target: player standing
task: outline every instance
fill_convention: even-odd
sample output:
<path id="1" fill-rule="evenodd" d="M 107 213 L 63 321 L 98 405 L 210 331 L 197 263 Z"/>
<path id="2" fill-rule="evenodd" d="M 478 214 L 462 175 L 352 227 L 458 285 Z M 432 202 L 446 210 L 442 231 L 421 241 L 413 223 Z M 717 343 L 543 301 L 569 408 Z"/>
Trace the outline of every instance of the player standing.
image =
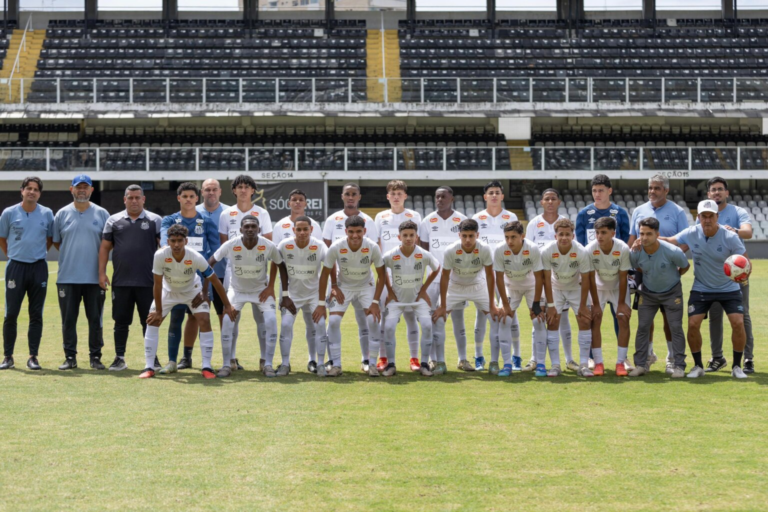
<path id="1" fill-rule="evenodd" d="M 269 261 L 276 265 L 283 261 L 275 245 L 269 239 L 259 236 L 260 222 L 257 217 L 248 215 L 242 218 L 240 231 L 242 236 L 232 237 L 220 247 L 208 261 L 211 266 L 224 258 L 228 260 L 230 273 L 228 298 L 235 312 L 232 318 L 224 318 L 221 337 L 222 341 L 223 365 L 217 375 L 221 377 L 229 377 L 235 363 L 231 355 L 233 334 L 236 318 L 245 306 L 250 303 L 252 308 L 258 308 L 263 319 L 263 327 L 266 331 L 266 349 L 264 353 L 265 362 L 263 372 L 266 377 L 287 376 L 291 367 L 280 367 L 278 372 L 274 371 L 273 362 L 277 341 L 277 331 L 276 308 L 274 293 L 274 273 L 268 276 Z"/>
<path id="2" fill-rule="evenodd" d="M 312 222 L 307 216 L 300 216 L 292 221 L 294 237 L 285 239 L 279 243 L 278 248 L 283 261 L 279 265 L 284 268 L 280 272 L 282 293 L 280 302 L 281 314 L 281 327 L 279 339 L 282 359 L 281 367 L 286 365 L 290 368 L 289 358 L 293 335 L 293 328 L 298 310 L 302 311 L 305 324 L 307 328 L 307 338 L 309 358 L 307 370 L 324 377 L 325 373 L 324 357 L 326 352 L 327 337 L 324 317 L 314 322 L 312 316 L 318 304 L 318 288 L 321 269 L 327 250 L 322 240 L 311 235 L 314 231 Z"/>
<path id="3" fill-rule="evenodd" d="M 459 227 L 461 222 L 468 218 L 453 209 L 454 193 L 452 188 L 448 186 L 442 186 L 435 191 L 435 202 L 436 210 L 425 217 L 420 226 L 419 237 L 421 247 L 428 250 L 441 263 L 444 259 L 446 248 L 459 240 Z M 431 361 L 430 369 L 436 376 L 448 372 L 445 360 L 446 318 L 440 317 L 434 321 L 433 330 L 433 340 L 430 357 Z M 464 307 L 457 307 L 451 313 L 452 323 L 456 342 L 459 352 L 465 354 L 463 358 L 466 362 L 466 336 L 464 322 Z M 433 317 L 440 300 L 441 272 L 428 288 L 427 293 L 430 300 L 431 313 Z M 468 371 L 474 371 L 474 367 L 467 362 L 462 369 Z"/>
<path id="4" fill-rule="evenodd" d="M 505 241 L 503 229 L 506 223 L 517 220 L 517 216 L 504 208 L 504 194 L 502 185 L 499 181 L 495 180 L 486 184 L 483 189 L 484 193 L 483 197 L 486 204 L 486 209 L 475 214 L 472 218 L 479 224 L 479 240 L 488 245 L 492 253 L 494 249 Z M 485 359 L 483 355 L 483 346 L 487 323 L 489 319 L 477 309 L 474 334 L 475 338 L 475 371 L 481 371 L 485 370 Z M 491 335 L 492 343 L 498 343 L 498 335 L 492 330 Z"/>
<path id="5" fill-rule="evenodd" d="M 379 235 L 379 243 L 383 255 L 399 246 L 400 225 L 406 221 L 413 221 L 418 228 L 421 222 L 421 217 L 417 212 L 405 208 L 404 203 L 407 198 L 407 185 L 402 180 L 393 180 L 386 185 L 387 196 L 391 209 L 377 213 L 374 221 Z M 405 320 L 410 357 L 410 371 L 420 371 L 419 354 L 419 326 L 415 310 L 407 308 L 402 315 Z M 394 363 L 395 352 L 389 354 L 385 352 L 380 355 L 377 365 L 378 371 L 383 371 L 390 363 Z M 385 339 L 382 348 L 395 346 L 394 339 Z M 385 307 L 384 318 L 388 314 Z M 389 266 L 387 271 L 391 273 Z"/>
<path id="6" fill-rule="evenodd" d="M 597 307 L 592 313 L 589 308 L 589 296 L 591 291 L 589 273 L 591 269 L 588 254 L 583 246 L 574 239 L 574 224 L 568 219 L 562 219 L 555 222 L 556 240 L 548 245 L 542 252 L 542 262 L 544 270 L 544 286 L 547 302 L 547 340 L 552 366 L 547 375 L 551 377 L 558 377 L 561 373 L 558 344 L 559 334 L 560 316 L 570 308 L 575 313 L 579 328 L 578 340 L 580 356 L 578 375 L 591 378 L 593 374 L 588 365 L 589 355 L 592 339 L 592 321 L 594 316 L 600 316 L 602 312 Z M 594 302 L 598 301 L 598 297 L 593 297 Z"/>
<path id="7" fill-rule="evenodd" d="M 546 376 L 545 366 L 546 348 L 546 330 L 543 311 L 540 304 L 543 281 L 543 270 L 540 251 L 537 244 L 524 238 L 523 225 L 518 221 L 513 221 L 504 226 L 505 243 L 497 245 L 493 255 L 493 266 L 496 273 L 496 285 L 503 314 L 500 321 L 494 320 L 498 334 L 498 345 L 491 340 L 492 358 L 489 368 L 490 373 L 496 373 L 501 377 L 509 377 L 513 371 L 520 371 L 522 360 L 520 353 L 520 331 L 517 311 L 524 297 L 533 323 L 534 341 L 533 352 L 534 360 L 537 365 L 537 376 Z M 503 368 L 499 371 L 498 364 L 499 349 L 503 358 Z"/>
<path id="8" fill-rule="evenodd" d="M 209 314 L 210 309 L 202 294 L 202 283 L 198 271 L 217 289 L 224 303 L 224 313 L 234 318 L 234 312 L 225 294 L 222 284 L 216 277 L 214 271 L 199 252 L 187 246 L 187 228 L 183 225 L 177 224 L 170 227 L 167 232 L 168 246 L 164 246 L 155 253 L 153 265 L 154 283 L 153 292 L 154 298 L 147 321 L 148 325 L 145 336 L 145 354 L 146 366 L 139 378 L 152 378 L 155 374 L 154 365 L 159 339 L 159 328 L 167 314 L 178 304 L 183 304 L 189 308 L 195 316 L 200 330 L 200 344 L 203 362 L 202 374 L 205 379 L 215 379 L 211 364 L 214 340 Z"/>
<path id="9" fill-rule="evenodd" d="M 291 210 L 291 214 L 279 220 L 274 227 L 272 233 L 272 240 L 277 246 L 285 239 L 293 238 L 295 235 L 293 228 L 295 222 L 298 217 L 305 217 L 311 220 L 311 236 L 318 239 L 322 239 L 322 229 L 319 223 L 306 215 L 307 201 L 306 193 L 299 189 L 294 189 L 289 194 L 288 206 Z"/>
<path id="10" fill-rule="evenodd" d="M 590 276 L 593 296 L 597 296 L 599 300 L 592 303 L 592 311 L 598 308 L 603 311 L 609 302 L 617 313 L 619 326 L 618 343 L 618 354 L 615 370 L 617 376 L 627 376 L 628 372 L 625 363 L 627 358 L 630 334 L 631 304 L 627 276 L 631 267 L 629 246 L 615 237 L 616 221 L 610 217 L 602 217 L 595 222 L 596 239 L 585 248 L 592 262 Z M 605 372 L 603 360 L 601 326 L 603 315 L 593 315 L 592 326 L 592 351 L 595 364 L 594 376 L 603 376 Z"/>
<path id="11" fill-rule="evenodd" d="M 432 254 L 417 245 L 418 239 L 418 224 L 410 219 L 400 224 L 398 237 L 401 244 L 384 254 L 384 265 L 390 273 L 387 282 L 389 292 L 384 319 L 384 339 L 386 344 L 394 344 L 387 352 L 392 356 L 383 371 L 383 376 L 393 376 L 396 371 L 394 359 L 397 326 L 400 316 L 408 312 L 413 314 L 421 328 L 421 359 L 418 371 L 424 376 L 434 375 L 429 369 L 428 360 L 433 340 L 430 302 L 427 292 L 428 288 L 440 273 L 440 264 Z M 424 271 L 427 265 L 432 271 L 424 281 Z M 411 357 L 411 371 L 415 362 Z"/>
<path id="12" fill-rule="evenodd" d="M 228 206 L 220 202 L 222 191 L 219 181 L 215 179 L 206 179 L 202 185 L 201 190 L 203 202 L 196 206 L 196 211 L 209 220 L 216 227 L 218 233 L 218 227 L 221 214 Z M 220 297 L 219 298 L 212 286 L 208 286 L 208 295 L 211 299 L 218 317 L 220 328 L 223 321 L 223 303 Z M 221 282 L 223 283 L 225 279 L 227 262 L 223 261 L 216 264 L 214 271 Z M 216 237 L 216 242 L 212 244 L 210 254 L 213 254 L 221 245 L 220 237 Z"/>
<path id="13" fill-rule="evenodd" d="M 345 222 L 347 237 L 332 244 L 326 255 L 318 289 L 319 303 L 313 315 L 313 320 L 319 323 L 320 318 L 325 316 L 326 308 L 325 298 L 328 280 L 334 268 L 338 267 L 338 283 L 328 300 L 328 307 L 330 314 L 328 322 L 328 345 L 332 366 L 327 372 L 327 376 L 334 377 L 341 375 L 341 321 L 350 303 L 365 312 L 370 339 L 361 367 L 362 371 L 373 377 L 380 375 L 376 365 L 365 362 L 377 358 L 381 336 L 381 316 L 379 301 L 386 282 L 386 274 L 383 260 L 379 246 L 365 235 L 367 221 L 360 216 L 355 215 L 348 218 Z M 371 263 L 376 268 L 377 276 L 375 290 L 371 269 Z"/>

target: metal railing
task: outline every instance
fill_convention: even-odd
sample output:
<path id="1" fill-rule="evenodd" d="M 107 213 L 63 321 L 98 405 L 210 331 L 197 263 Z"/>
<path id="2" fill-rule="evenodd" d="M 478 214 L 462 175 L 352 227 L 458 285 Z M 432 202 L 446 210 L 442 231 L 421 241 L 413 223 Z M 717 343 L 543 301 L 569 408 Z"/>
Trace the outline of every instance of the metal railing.
<path id="1" fill-rule="evenodd" d="M 454 78 L 170 78 L 151 78 L 61 78 L 9 79 L 7 103 L 112 103 L 137 104 L 280 103 L 338 104 L 367 103 L 433 103 L 437 104 L 488 103 L 590 103 L 655 104 L 768 102 L 768 78 Z M 32 81 L 29 97 L 24 97 L 24 80 Z M 15 81 L 19 81 L 19 95 L 12 92 Z"/>
<path id="2" fill-rule="evenodd" d="M 308 147 L 270 146 L 255 147 L 90 147 L 0 148 L 0 176 L 7 171 L 41 172 L 158 171 L 218 171 L 239 172 L 262 171 L 474 171 L 622 171 L 768 171 L 768 147 L 747 146 L 737 147 L 590 147 L 574 146 L 552 147 L 476 147 L 470 146 L 430 147 Z"/>
<path id="3" fill-rule="evenodd" d="M 8 82 L 10 88 L 13 81 L 13 77 L 16 72 L 20 70 L 20 60 L 22 53 L 27 51 L 26 39 L 28 31 L 29 31 L 32 25 L 32 14 L 30 13 L 26 24 L 24 29 L 15 60 L 12 67 Z M 21 85 L 23 88 L 23 83 Z"/>

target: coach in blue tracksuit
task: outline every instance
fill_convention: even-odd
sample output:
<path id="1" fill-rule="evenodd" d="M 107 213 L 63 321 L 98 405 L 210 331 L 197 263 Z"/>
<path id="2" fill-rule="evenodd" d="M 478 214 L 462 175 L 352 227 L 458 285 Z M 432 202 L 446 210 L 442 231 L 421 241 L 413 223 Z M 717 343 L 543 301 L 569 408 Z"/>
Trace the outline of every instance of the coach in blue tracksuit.
<path id="1" fill-rule="evenodd" d="M 612 216 L 616 222 L 616 237 L 626 243 L 629 239 L 630 223 L 627 211 L 611 201 L 612 185 L 608 175 L 598 174 L 592 178 L 591 189 L 594 202 L 583 208 L 578 214 L 576 222 L 576 239 L 581 245 L 585 246 L 596 239 L 594 225 L 599 218 Z M 610 309 L 614 319 L 614 330 L 618 337 L 618 323 L 614 309 L 612 304 Z"/>
<path id="2" fill-rule="evenodd" d="M 52 244 L 54 217 L 51 209 L 38 204 L 43 187 L 42 180 L 36 177 L 28 177 L 22 182 L 21 189 L 22 202 L 4 209 L 0 218 L 0 249 L 9 257 L 5 273 L 5 315 L 3 325 L 4 358 L 0 366 L 0 371 L 14 368 L 13 354 L 17 335 L 17 321 L 24 297 L 28 297 L 29 324 L 28 333 L 29 356 L 27 367 L 31 370 L 41 370 L 37 357 L 42 335 L 43 319 L 43 309 L 47 292 L 48 268 L 45 260 L 47 251 Z"/>
<path id="3" fill-rule="evenodd" d="M 208 259 L 220 244 L 218 228 L 209 218 L 196 210 L 200 194 L 198 187 L 193 182 L 181 183 L 177 190 L 177 196 L 180 206 L 180 211 L 163 218 L 161 226 L 161 247 L 167 245 L 167 231 L 172 225 L 180 224 L 186 227 L 189 233 L 187 247 L 200 253 L 204 258 Z M 183 359 L 177 366 L 178 349 L 181 339 L 181 327 L 187 307 L 183 305 L 174 308 L 171 313 L 171 319 L 168 338 L 169 364 L 159 373 L 172 373 L 179 369 L 191 367 L 191 356 L 197 334 L 197 325 L 193 316 L 189 316 L 187 328 L 192 333 L 190 346 L 185 346 Z"/>
<path id="4" fill-rule="evenodd" d="M 707 186 L 708 198 L 714 200 L 718 206 L 718 224 L 727 230 L 736 233 L 741 240 L 751 239 L 753 234 L 752 221 L 748 212 L 742 208 L 727 202 L 729 194 L 727 181 L 720 177 L 714 177 L 708 181 Z M 719 370 L 727 365 L 723 352 L 723 309 L 720 303 L 714 303 L 709 311 L 709 321 L 710 341 L 712 356 L 705 371 L 710 372 Z M 743 371 L 747 374 L 754 373 L 754 364 L 753 360 L 754 342 L 751 319 L 749 312 L 749 284 L 741 284 L 743 308 L 744 326 L 746 334 L 746 342 L 744 353 Z"/>

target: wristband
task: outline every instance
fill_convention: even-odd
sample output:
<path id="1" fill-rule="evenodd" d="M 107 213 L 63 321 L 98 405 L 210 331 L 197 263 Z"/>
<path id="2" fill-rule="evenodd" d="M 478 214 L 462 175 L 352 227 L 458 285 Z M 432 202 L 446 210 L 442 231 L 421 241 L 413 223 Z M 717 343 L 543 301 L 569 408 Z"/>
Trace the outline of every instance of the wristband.
<path id="1" fill-rule="evenodd" d="M 531 308 L 534 314 L 537 315 L 541 314 L 541 310 L 542 311 L 540 303 L 536 302 L 535 301 Z"/>
<path id="2" fill-rule="evenodd" d="M 282 292 L 283 297 L 291 298 L 290 297 L 290 292 L 286 290 Z"/>
<path id="3" fill-rule="evenodd" d="M 553 303 L 547 303 L 547 305 L 546 306 L 550 308 L 554 308 L 555 306 L 555 304 Z"/>
<path id="4" fill-rule="evenodd" d="M 373 301 L 372 299 L 372 304 L 380 305 L 379 304 L 379 300 L 374 299 Z"/>

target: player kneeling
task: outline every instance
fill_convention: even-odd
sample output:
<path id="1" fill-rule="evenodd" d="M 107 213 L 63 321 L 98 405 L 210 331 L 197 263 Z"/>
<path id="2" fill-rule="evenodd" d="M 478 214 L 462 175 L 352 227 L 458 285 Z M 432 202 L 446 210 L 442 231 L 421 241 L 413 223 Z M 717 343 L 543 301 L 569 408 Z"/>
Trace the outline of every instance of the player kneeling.
<path id="1" fill-rule="evenodd" d="M 547 301 L 547 340 L 552 366 L 547 375 L 552 378 L 561 375 L 559 351 L 559 343 L 561 312 L 569 307 L 575 313 L 579 328 L 578 338 L 580 357 L 578 375 L 591 378 L 593 374 L 588 365 L 589 355 L 592 339 L 592 316 L 602 314 L 598 307 L 593 313 L 589 308 L 590 280 L 589 274 L 591 269 L 588 254 L 583 246 L 574 240 L 574 223 L 568 219 L 560 219 L 554 224 L 555 240 L 542 250 L 542 262 L 544 270 L 544 285 Z"/>
<path id="2" fill-rule="evenodd" d="M 279 264 L 282 289 L 282 297 L 280 302 L 281 314 L 280 348 L 283 361 L 278 371 L 278 377 L 284 368 L 290 370 L 289 358 L 293 337 L 293 329 L 299 309 L 303 312 L 304 324 L 309 327 L 307 334 L 309 357 L 308 370 L 316 372 L 322 378 L 326 373 L 324 358 L 326 351 L 327 338 L 324 316 L 314 322 L 312 316 L 318 304 L 318 290 L 320 273 L 327 250 L 323 241 L 311 236 L 313 228 L 311 219 L 305 216 L 299 216 L 294 221 L 293 230 L 294 236 L 281 241 L 278 247 L 283 262 Z"/>
<path id="3" fill-rule="evenodd" d="M 400 223 L 398 238 L 402 244 L 384 254 L 384 265 L 391 271 L 391 280 L 387 281 L 389 296 L 386 307 L 384 327 L 384 340 L 394 345 L 387 348 L 388 363 L 382 374 L 389 377 L 396 373 L 394 359 L 396 339 L 395 332 L 402 313 L 412 312 L 421 328 L 421 359 L 419 371 L 422 376 L 430 376 L 434 374 L 429 370 L 428 359 L 433 341 L 432 333 L 431 304 L 426 290 L 439 274 L 440 266 L 436 258 L 427 251 L 415 245 L 418 239 L 418 225 L 411 220 Z M 432 271 L 425 282 L 423 279 L 425 263 Z"/>
<path id="4" fill-rule="evenodd" d="M 602 312 L 609 302 L 615 309 L 619 325 L 618 342 L 618 354 L 615 370 L 617 376 L 627 376 L 628 372 L 625 363 L 627 358 L 630 333 L 631 304 L 627 278 L 628 272 L 631 268 L 629 247 L 622 241 L 615 238 L 616 222 L 613 217 L 602 217 L 595 222 L 594 227 L 596 239 L 588 245 L 586 249 L 592 263 L 590 276 L 593 296 L 597 295 L 599 303 L 593 304 L 593 311 L 598 307 Z M 602 352 L 601 327 L 602 315 L 593 315 L 592 328 L 592 351 L 595 364 L 594 376 L 604 376 L 604 365 Z"/>
<path id="5" fill-rule="evenodd" d="M 499 320 L 492 320 L 491 358 L 489 371 L 503 377 L 509 377 L 513 371 L 521 371 L 520 330 L 517 311 L 524 297 L 534 326 L 534 346 L 537 376 L 546 376 L 545 364 L 546 350 L 546 330 L 543 311 L 540 304 L 543 279 L 543 269 L 539 247 L 536 243 L 525 239 L 523 225 L 518 220 L 506 224 L 504 228 L 505 243 L 499 245 L 495 248 L 493 258 L 493 267 L 496 272 L 496 284 L 503 312 Z M 498 368 L 499 350 L 503 359 L 503 368 Z M 498 341 L 494 343 L 494 337 L 498 331 Z"/>
<path id="6" fill-rule="evenodd" d="M 440 291 L 440 304 L 436 309 L 432 318 L 434 322 L 444 318 L 455 308 L 464 308 L 465 301 L 473 302 L 478 310 L 494 319 L 498 318 L 502 312 L 494 304 L 494 292 L 495 280 L 491 247 L 478 240 L 479 225 L 475 220 L 467 219 L 459 224 L 459 239 L 445 249 Z M 466 353 L 459 353 L 458 369 L 471 368 L 466 358 Z"/>
<path id="7" fill-rule="evenodd" d="M 167 236 L 168 245 L 155 252 L 153 265 L 154 283 L 153 293 L 154 297 L 147 320 L 147 326 L 145 334 L 145 350 L 146 366 L 139 378 L 151 378 L 155 376 L 154 366 L 159 340 L 159 328 L 167 314 L 177 305 L 183 304 L 190 308 L 198 323 L 203 363 L 202 374 L 205 379 L 212 379 L 216 377 L 211 367 L 211 361 L 214 343 L 214 337 L 211 326 L 208 303 L 202 299 L 202 282 L 197 272 L 201 273 L 212 285 L 222 299 L 224 306 L 225 320 L 235 318 L 235 312 L 226 296 L 223 286 L 206 260 L 196 251 L 186 248 L 188 229 L 177 223 L 168 229 Z"/>
<path id="8" fill-rule="evenodd" d="M 338 290 L 333 291 L 327 302 L 330 313 L 328 323 L 328 348 L 333 366 L 325 374 L 330 377 L 342 375 L 341 360 L 341 321 L 350 303 L 364 311 L 369 331 L 368 361 L 375 361 L 379 354 L 381 338 L 381 312 L 378 304 L 386 281 L 384 264 L 379 246 L 365 235 L 366 229 L 366 222 L 362 217 L 355 215 L 345 219 L 346 238 L 340 239 L 331 245 L 326 255 L 318 289 L 319 303 L 313 314 L 313 321 L 316 322 L 325 317 L 327 283 L 332 270 L 338 264 Z M 380 376 L 375 364 L 367 365 L 364 361 L 362 368 L 372 377 Z M 372 263 L 377 270 L 377 279 L 375 289 L 370 268 Z"/>
<path id="9" fill-rule="evenodd" d="M 231 351 L 236 318 L 248 302 L 256 306 L 262 313 L 266 335 L 265 365 L 263 371 L 266 377 L 273 377 L 277 375 L 272 366 L 277 342 L 276 307 L 274 293 L 274 273 L 268 278 L 267 266 L 270 261 L 277 265 L 283 261 L 277 248 L 270 240 L 259 236 L 260 226 L 258 218 L 251 215 L 242 217 L 240 231 L 243 235 L 231 238 L 219 248 L 209 260 L 211 266 L 226 258 L 230 261 L 231 274 L 227 296 L 236 313 L 230 318 L 225 315 L 221 329 L 223 365 L 218 373 L 218 377 L 228 377 L 231 373 Z"/>

